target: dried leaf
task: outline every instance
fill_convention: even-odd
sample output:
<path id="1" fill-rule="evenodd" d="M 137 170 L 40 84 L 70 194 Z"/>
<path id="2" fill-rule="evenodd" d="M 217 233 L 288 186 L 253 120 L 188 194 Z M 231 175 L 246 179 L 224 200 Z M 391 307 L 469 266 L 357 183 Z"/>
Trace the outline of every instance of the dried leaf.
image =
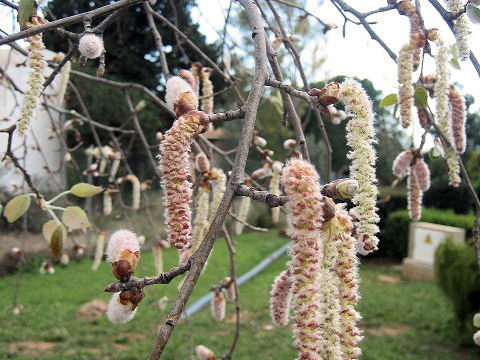
<path id="1" fill-rule="evenodd" d="M 59 226 L 61 226 L 63 239 L 66 239 L 67 235 L 67 231 L 64 225 L 61 223 L 55 220 L 51 220 L 43 224 L 42 231 L 43 235 L 45 239 L 49 242 L 54 232 L 57 228 Z"/>
<path id="2" fill-rule="evenodd" d="M 59 259 L 61 255 L 63 246 L 63 230 L 61 225 L 59 225 L 55 230 L 52 235 L 50 239 L 50 249 L 51 253 L 55 260 Z"/>

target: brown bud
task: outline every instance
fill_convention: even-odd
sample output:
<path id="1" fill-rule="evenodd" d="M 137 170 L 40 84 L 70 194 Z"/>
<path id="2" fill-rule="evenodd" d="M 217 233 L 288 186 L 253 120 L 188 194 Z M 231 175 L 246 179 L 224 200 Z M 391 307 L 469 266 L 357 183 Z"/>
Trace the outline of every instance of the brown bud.
<path id="1" fill-rule="evenodd" d="M 322 206 L 324 222 L 327 222 L 331 220 L 335 215 L 335 204 L 331 198 L 326 197 Z"/>
<path id="2" fill-rule="evenodd" d="M 410 13 L 411 11 L 415 11 L 415 5 L 409 0 L 403 0 L 397 4 L 397 9 L 400 15 L 406 15 Z"/>
<path id="3" fill-rule="evenodd" d="M 338 103 L 339 88 L 339 84 L 336 82 L 331 82 L 323 87 L 321 90 L 316 89 L 312 89 L 309 91 L 309 95 L 318 97 L 320 104 L 325 106 L 334 104 Z"/>
<path id="4" fill-rule="evenodd" d="M 425 46 L 426 40 L 424 35 L 420 33 L 415 33 L 411 34 L 411 44 L 418 48 L 421 48 Z"/>
<path id="5" fill-rule="evenodd" d="M 132 308 L 132 310 L 135 309 L 145 296 L 143 289 L 134 287 L 128 290 L 124 290 L 120 292 L 119 296 L 119 300 L 123 305 L 127 305 L 130 304 Z"/>
<path id="6" fill-rule="evenodd" d="M 438 40 L 439 36 L 439 30 L 437 28 L 433 28 L 428 30 L 427 31 L 427 39 L 431 41 L 435 41 Z"/>
<path id="7" fill-rule="evenodd" d="M 112 272 L 115 278 L 116 278 L 122 282 L 124 282 L 128 281 L 133 273 L 132 267 L 131 267 L 130 263 L 126 260 L 121 259 L 121 260 L 112 263 Z"/>

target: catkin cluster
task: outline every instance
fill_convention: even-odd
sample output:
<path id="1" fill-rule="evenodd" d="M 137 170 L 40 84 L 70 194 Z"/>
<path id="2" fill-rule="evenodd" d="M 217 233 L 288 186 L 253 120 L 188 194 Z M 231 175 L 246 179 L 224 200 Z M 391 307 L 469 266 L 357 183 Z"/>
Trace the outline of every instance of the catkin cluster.
<path id="1" fill-rule="evenodd" d="M 465 13 L 462 13 L 455 21 L 454 26 L 454 30 L 458 52 L 459 57 L 463 60 L 467 60 L 470 54 L 469 39 L 471 32 L 469 22 Z M 455 14 L 461 11 L 463 11 L 464 5 L 462 0 L 447 0 L 447 6 L 449 11 Z"/>

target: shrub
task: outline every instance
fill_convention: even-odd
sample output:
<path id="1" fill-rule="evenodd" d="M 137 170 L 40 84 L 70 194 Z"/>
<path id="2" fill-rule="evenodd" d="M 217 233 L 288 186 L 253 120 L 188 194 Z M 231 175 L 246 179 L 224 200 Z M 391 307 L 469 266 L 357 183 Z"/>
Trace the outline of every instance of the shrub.
<path id="1" fill-rule="evenodd" d="M 407 210 L 398 210 L 389 214 L 385 222 L 385 226 L 382 231 L 384 241 L 380 246 L 386 255 L 401 258 L 406 257 L 408 252 L 408 238 L 410 219 Z M 422 217 L 420 221 L 463 228 L 466 230 L 466 236 L 471 237 L 474 219 L 473 214 L 463 215 L 456 214 L 450 210 L 444 210 L 423 208 L 422 213 Z"/>
<path id="2" fill-rule="evenodd" d="M 438 282 L 442 290 L 452 303 L 455 315 L 455 326 L 458 332 L 459 338 L 462 344 L 473 344 L 472 337 L 474 332 L 473 323 L 473 316 L 475 312 L 479 310 L 480 302 L 480 271 L 477 266 L 475 252 L 471 246 L 464 244 L 457 244 L 447 240 L 438 247 L 435 254 L 435 271 Z"/>

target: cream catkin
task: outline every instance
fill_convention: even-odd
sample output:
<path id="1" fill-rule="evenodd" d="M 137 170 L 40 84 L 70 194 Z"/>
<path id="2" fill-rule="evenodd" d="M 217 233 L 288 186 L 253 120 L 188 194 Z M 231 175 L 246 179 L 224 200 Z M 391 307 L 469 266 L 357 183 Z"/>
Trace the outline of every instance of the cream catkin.
<path id="1" fill-rule="evenodd" d="M 194 78 L 195 83 L 195 87 L 193 88 L 194 92 L 195 95 L 199 96 L 200 84 L 200 74 L 202 66 L 203 65 L 199 62 L 194 62 L 193 64 L 192 62 L 191 68 L 190 70 Z"/>
<path id="2" fill-rule="evenodd" d="M 195 158 L 195 167 L 198 172 L 202 174 L 203 174 L 207 173 L 210 169 L 210 163 L 205 153 L 201 152 L 202 153 L 198 153 Z"/>
<path id="3" fill-rule="evenodd" d="M 208 121 L 207 115 L 202 112 L 192 110 L 175 121 L 171 128 L 165 133 L 165 138 L 160 145 L 159 164 L 162 175 L 162 185 L 166 200 L 165 217 L 166 219 L 168 238 L 171 244 L 181 250 L 190 243 L 190 233 L 191 229 L 190 225 L 191 213 L 190 205 L 192 189 L 189 181 L 190 171 L 189 155 L 190 149 L 190 145 L 195 137 L 203 131 Z"/>
<path id="4" fill-rule="evenodd" d="M 218 289 L 214 291 L 214 294 L 211 303 L 211 309 L 213 318 L 217 321 L 223 321 L 225 317 L 225 311 L 226 303 L 224 295 L 222 291 Z"/>
<path id="5" fill-rule="evenodd" d="M 247 221 L 248 216 L 251 204 L 251 198 L 249 197 L 242 197 L 240 201 L 240 203 L 238 213 L 238 218 L 244 221 Z M 238 236 L 242 234 L 244 228 L 244 224 L 240 221 L 236 221 L 235 224 L 234 230 L 234 234 Z"/>
<path id="6" fill-rule="evenodd" d="M 283 163 L 276 161 L 272 165 L 272 176 L 270 180 L 269 186 L 269 190 L 272 194 L 277 196 L 281 195 L 280 182 L 280 178 L 281 172 L 283 168 Z M 279 221 L 280 207 L 274 207 L 271 209 L 272 213 L 271 220 L 272 218 L 272 224 L 277 224 Z"/>
<path id="7" fill-rule="evenodd" d="M 453 143 L 452 139 L 453 139 L 450 129 L 448 101 L 448 84 L 449 80 L 448 61 L 448 50 L 443 41 L 439 36 L 437 40 L 438 52 L 435 59 L 436 63 L 436 79 L 435 86 L 436 108 L 436 114 L 440 129 L 450 143 Z M 454 187 L 458 187 L 461 181 L 459 174 L 460 168 L 455 150 L 447 145 L 445 151 L 445 155 L 447 164 L 449 180 L 449 184 Z"/>
<path id="8" fill-rule="evenodd" d="M 394 160 L 392 170 L 393 173 L 396 177 L 401 178 L 405 177 L 408 173 L 408 170 L 412 162 L 414 155 L 413 151 L 411 149 L 400 152 Z"/>
<path id="9" fill-rule="evenodd" d="M 31 69 L 27 83 L 28 88 L 23 99 L 20 116 L 17 122 L 17 131 L 19 135 L 24 135 L 29 126 L 31 119 L 35 118 L 39 104 L 45 78 L 43 72 L 46 65 L 44 58 L 43 51 L 45 47 L 42 40 L 42 33 L 40 33 L 27 38 L 26 41 L 29 42 L 28 53 L 28 62 Z M 31 23 L 26 24 L 28 28 L 44 24 L 46 22 L 41 18 L 37 16 L 32 16 Z"/>
<path id="10" fill-rule="evenodd" d="M 351 211 L 357 220 L 356 225 L 358 238 L 360 242 L 359 251 L 363 254 L 367 254 L 377 249 L 378 240 L 375 235 L 378 231 L 378 227 L 376 224 L 379 220 L 376 210 L 376 202 L 378 191 L 376 185 L 377 181 L 375 173 L 375 167 L 376 155 L 373 145 L 375 141 L 375 132 L 373 126 L 374 116 L 371 102 L 360 83 L 351 79 L 346 79 L 340 86 L 340 99 L 345 105 L 347 116 L 351 117 L 347 125 L 347 143 L 353 149 L 347 154 L 348 158 L 352 160 L 350 167 L 350 177 L 358 182 L 358 190 L 351 200 L 355 206 Z"/>
<path id="11" fill-rule="evenodd" d="M 131 182 L 132 186 L 132 204 L 131 208 L 134 210 L 139 210 L 140 208 L 140 182 L 138 178 L 134 175 L 132 174 L 128 174 L 130 175 L 125 176 L 125 180 Z"/>
<path id="12" fill-rule="evenodd" d="M 110 215 L 112 211 L 112 198 L 111 194 L 107 189 L 103 194 L 103 214 L 106 216 Z"/>
<path id="13" fill-rule="evenodd" d="M 210 79 L 210 75 L 213 70 L 207 67 L 203 67 L 200 75 L 202 83 L 202 97 L 201 110 L 207 114 L 211 114 L 213 111 L 214 102 L 213 91 L 213 85 Z"/>
<path id="14" fill-rule="evenodd" d="M 322 321 L 320 307 L 320 296 L 318 292 L 320 285 L 319 261 L 322 257 L 323 253 L 322 245 L 320 241 L 321 235 L 321 229 L 324 219 L 324 198 L 320 192 L 319 177 L 313 166 L 306 161 L 295 159 L 289 161 L 284 168 L 281 181 L 284 187 L 288 200 L 286 204 L 288 227 L 288 233 L 293 241 L 291 252 L 292 259 L 289 265 L 292 276 L 294 300 L 294 314 L 293 333 L 295 341 L 295 346 L 298 351 L 298 359 L 321 360 L 320 352 L 324 339 L 319 331 Z"/>
<path id="15" fill-rule="evenodd" d="M 408 176 L 407 186 L 408 196 L 408 206 L 409 214 L 410 218 L 414 221 L 418 221 L 421 217 L 422 207 L 422 201 L 423 193 L 418 184 L 415 176 L 411 170 Z"/>
<path id="16" fill-rule="evenodd" d="M 209 201 L 210 191 L 208 187 L 204 186 L 200 186 L 198 190 L 197 202 L 196 213 L 195 218 L 193 223 L 192 240 L 192 254 L 196 251 L 200 245 L 207 230 L 209 223 L 208 224 L 209 206 Z"/>
<path id="17" fill-rule="evenodd" d="M 216 180 L 213 186 L 212 201 L 210 205 L 210 212 L 208 220 L 209 225 L 211 224 L 219 206 L 224 193 L 225 192 L 227 179 L 225 174 L 222 169 L 218 168 L 213 168 L 211 171 L 212 178 Z"/>
<path id="18" fill-rule="evenodd" d="M 335 224 L 338 230 L 339 243 L 337 243 L 338 249 L 338 254 L 336 262 L 335 271 L 339 281 L 340 309 L 341 338 L 340 339 L 343 359 L 348 360 L 358 359 L 361 353 L 359 344 L 362 339 L 361 332 L 358 326 L 358 321 L 362 318 L 355 308 L 360 298 L 358 290 L 359 283 L 358 268 L 358 260 L 355 249 L 355 240 L 351 235 L 353 225 L 347 212 L 343 209 L 342 205 L 337 205 L 336 209 Z"/>
<path id="19" fill-rule="evenodd" d="M 281 273 L 275 278 L 270 295 L 270 312 L 272 320 L 276 325 L 281 326 L 286 326 L 288 322 L 290 308 L 290 304 L 292 296 L 292 278 L 290 274 L 288 269 Z"/>
<path id="20" fill-rule="evenodd" d="M 324 338 L 321 349 L 322 359 L 335 360 L 343 358 L 341 347 L 341 316 L 340 298 L 339 287 L 339 280 L 335 272 L 336 265 L 338 254 L 338 248 L 340 237 L 343 233 L 343 229 L 339 228 L 334 217 L 323 224 L 321 239 L 324 245 L 324 255 L 322 261 L 320 272 L 320 277 L 321 284 L 319 290 L 321 295 L 320 310 L 322 314 L 320 317 L 322 320 L 320 327 L 320 332 Z"/>
<path id="21" fill-rule="evenodd" d="M 156 269 L 156 275 L 162 274 L 163 270 L 163 246 L 159 243 L 155 243 L 152 247 L 152 252 L 153 252 L 155 271 Z"/>
<path id="22" fill-rule="evenodd" d="M 466 151 L 466 134 L 465 130 L 466 116 L 466 111 L 465 102 L 463 97 L 456 86 L 450 85 L 448 96 L 450 104 L 451 112 L 451 121 L 452 133 L 454 142 L 454 146 L 458 154 L 462 154 Z"/>
<path id="23" fill-rule="evenodd" d="M 412 170 L 414 175 L 416 179 L 416 181 L 421 191 L 427 191 L 430 187 L 430 171 L 428 166 L 425 162 L 423 158 L 417 158 L 416 163 L 412 166 Z"/>
<path id="24" fill-rule="evenodd" d="M 398 94 L 401 123 L 403 128 L 408 128 L 411 124 L 414 90 L 412 83 L 412 76 L 413 56 L 414 46 L 409 42 L 402 47 L 399 52 L 397 62 L 398 72 L 399 92 Z"/>
<path id="25" fill-rule="evenodd" d="M 467 19 L 467 15 L 463 12 L 455 21 L 454 26 L 454 30 L 458 52 L 459 57 L 463 60 L 467 60 L 470 54 L 469 39 L 468 39 L 471 32 L 469 22 Z M 464 5 L 462 0 L 447 0 L 447 6 L 449 11 L 455 14 L 461 11 L 463 11 Z"/>
<path id="26" fill-rule="evenodd" d="M 105 242 L 106 234 L 105 232 L 101 232 L 97 235 L 96 240 L 96 249 L 92 266 L 92 270 L 97 271 L 101 263 L 103 257 L 104 251 Z"/>

